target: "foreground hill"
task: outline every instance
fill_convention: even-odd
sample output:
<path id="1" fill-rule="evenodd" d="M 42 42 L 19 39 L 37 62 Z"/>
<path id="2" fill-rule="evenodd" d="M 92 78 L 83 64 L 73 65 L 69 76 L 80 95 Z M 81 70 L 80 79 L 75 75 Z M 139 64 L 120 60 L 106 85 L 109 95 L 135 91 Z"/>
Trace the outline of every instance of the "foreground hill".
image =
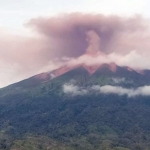
<path id="1" fill-rule="evenodd" d="M 45 149 L 64 150 L 150 150 L 150 116 L 150 97 L 148 93 L 144 91 L 146 85 L 146 91 L 150 84 L 150 79 L 149 70 L 145 71 L 139 72 L 127 67 L 120 67 L 114 64 L 103 64 L 99 66 L 89 67 L 81 65 L 71 68 L 64 68 L 35 76 L 7 87 L 0 90 L 0 149 L 34 150 L 47 150 Z"/>

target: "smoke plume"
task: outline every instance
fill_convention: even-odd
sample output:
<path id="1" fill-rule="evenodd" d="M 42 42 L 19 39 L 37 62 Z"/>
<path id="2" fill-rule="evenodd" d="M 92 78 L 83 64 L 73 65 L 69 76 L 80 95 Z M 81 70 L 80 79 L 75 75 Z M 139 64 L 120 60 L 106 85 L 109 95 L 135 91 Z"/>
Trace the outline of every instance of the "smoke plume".
<path id="1" fill-rule="evenodd" d="M 98 50 L 99 48 L 106 53 L 117 52 L 121 54 L 126 54 L 133 50 L 137 50 L 140 52 L 145 51 L 149 51 L 150 46 L 149 43 L 150 34 L 149 29 L 149 21 L 139 16 L 137 16 L 130 18 L 124 18 L 116 16 L 105 16 L 100 14 L 96 15 L 88 14 L 74 13 L 72 14 L 64 14 L 59 16 L 48 18 L 41 18 L 33 19 L 27 24 L 32 27 L 40 34 L 46 36 L 51 44 L 51 54 L 59 56 L 63 56 L 74 57 L 79 56 L 84 53 L 85 53 L 86 49 L 89 51 L 92 49 Z"/>
<path id="2" fill-rule="evenodd" d="M 0 72 L 1 72 L 0 77 L 3 82 L 0 83 L 0 87 L 13 82 L 14 82 L 44 71 L 49 71 L 59 67 L 63 65 L 66 61 L 70 63 L 77 63 L 86 61 L 90 65 L 97 63 L 110 62 L 114 62 L 119 65 L 123 66 L 125 65 L 141 69 L 150 69 L 150 46 L 149 42 L 150 36 L 149 25 L 149 20 L 145 19 L 140 16 L 136 16 L 128 18 L 121 17 L 117 16 L 107 16 L 100 14 L 92 14 L 73 13 L 69 14 L 64 14 L 47 18 L 41 17 L 32 19 L 25 25 L 35 33 L 34 37 L 16 36 L 3 33 L 0 29 Z M 87 55 L 86 57 L 78 57 L 86 53 L 95 54 L 102 54 L 96 59 L 91 57 Z"/>
<path id="3" fill-rule="evenodd" d="M 88 47 L 86 50 L 86 54 L 87 53 L 91 54 L 100 52 L 100 38 L 96 33 L 96 32 L 92 30 L 90 31 L 89 31 L 85 34 L 87 35 Z"/>

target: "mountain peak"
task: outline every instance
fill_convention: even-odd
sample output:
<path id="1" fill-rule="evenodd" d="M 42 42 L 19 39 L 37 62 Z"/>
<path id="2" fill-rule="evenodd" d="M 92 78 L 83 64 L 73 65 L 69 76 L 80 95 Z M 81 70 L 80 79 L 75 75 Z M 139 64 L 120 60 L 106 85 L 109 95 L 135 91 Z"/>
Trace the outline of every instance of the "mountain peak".
<path id="1" fill-rule="evenodd" d="M 116 72 L 117 68 L 117 65 L 116 64 L 112 62 L 112 63 L 109 64 L 109 68 L 112 72 Z"/>
<path id="2" fill-rule="evenodd" d="M 102 63 L 95 61 L 96 62 L 92 62 L 93 59 L 96 60 L 97 58 L 97 60 L 101 59 L 101 56 L 106 56 L 103 52 L 99 51 L 89 51 L 82 55 L 78 58 L 77 58 L 75 62 L 71 63 L 68 62 L 67 64 L 55 70 L 37 75 L 34 77 L 36 80 L 40 80 L 42 82 L 46 82 L 56 77 L 58 77 L 80 67 L 84 68 L 89 74 L 89 75 L 93 75 L 99 69 L 105 68 L 113 73 L 116 73 L 119 66 L 117 66 L 114 62 L 108 63 Z M 130 72 L 137 72 L 139 74 L 143 75 L 144 73 L 144 71 L 138 70 L 138 71 L 131 68 L 127 66 L 123 66 L 125 67 L 121 67 Z M 91 57 L 92 59 L 90 59 Z"/>
<path id="3" fill-rule="evenodd" d="M 89 60 L 89 64 L 85 63 L 87 62 L 82 62 L 75 64 L 69 64 L 69 63 L 57 69 L 47 73 L 43 73 L 36 76 L 36 78 L 39 78 L 41 80 L 46 80 L 46 79 L 48 80 L 53 78 L 56 77 L 60 76 L 76 68 L 81 67 L 82 67 L 87 70 L 87 72 L 91 75 L 95 73 L 99 68 L 106 67 L 113 72 L 116 72 L 117 68 L 117 65 L 114 63 L 113 62 L 111 63 L 106 64 L 106 63 L 90 64 L 90 60 Z M 104 56 L 106 55 L 102 52 L 98 51 L 90 51 L 88 52 L 87 52 L 83 55 L 78 58 L 81 58 L 88 59 L 90 56 L 91 57 L 95 59 L 101 55 Z M 89 56 L 89 57 L 85 57 L 88 56 Z"/>

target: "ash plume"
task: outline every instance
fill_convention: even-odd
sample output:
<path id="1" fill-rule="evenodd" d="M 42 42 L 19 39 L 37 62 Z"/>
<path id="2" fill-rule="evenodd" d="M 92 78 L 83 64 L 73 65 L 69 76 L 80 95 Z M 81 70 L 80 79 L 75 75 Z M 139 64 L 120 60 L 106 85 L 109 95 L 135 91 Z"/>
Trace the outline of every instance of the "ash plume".
<path id="1" fill-rule="evenodd" d="M 149 42 L 150 35 L 149 28 L 149 21 L 139 16 L 135 16 L 130 18 L 126 18 L 117 16 L 107 16 L 100 14 L 95 15 L 89 14 L 75 13 L 70 14 L 64 14 L 59 16 L 47 18 L 40 18 L 32 19 L 28 24 L 28 26 L 32 27 L 35 31 L 49 39 L 50 46 L 50 52 L 51 56 L 55 56 L 60 57 L 65 56 L 72 57 L 76 57 L 84 54 L 89 45 L 89 39 L 87 42 L 87 36 L 94 36 L 100 38 L 92 38 L 92 45 L 96 47 L 96 49 L 101 48 L 101 51 L 106 53 L 117 52 L 121 54 L 126 54 L 133 50 L 137 50 L 141 52 L 143 51 L 148 51 L 150 47 Z"/>
<path id="2" fill-rule="evenodd" d="M 100 38 L 96 33 L 95 31 L 91 30 L 92 31 L 88 31 L 86 34 L 87 38 L 86 39 L 88 43 L 88 48 L 86 49 L 86 53 L 93 54 L 100 52 Z"/>
<path id="3" fill-rule="evenodd" d="M 127 66 L 142 69 L 150 69 L 150 43 L 149 45 L 150 33 L 149 26 L 150 24 L 148 19 L 145 19 L 140 16 L 135 16 L 128 18 L 116 16 L 106 16 L 102 14 L 94 14 L 72 13 L 69 14 L 64 14 L 51 17 L 44 17 L 34 18 L 29 21 L 26 25 L 27 27 L 36 33 L 34 37 L 27 37 L 23 36 L 19 37 L 14 35 L 5 34 L 0 28 L 0 69 L 1 73 L 0 77 L 5 83 L 1 85 L 3 85 L 20 80 L 38 73 L 46 71 L 50 71 L 59 67 L 64 64 L 64 58 L 66 58 L 74 64 L 86 61 L 88 60 L 87 64 L 91 65 L 97 63 L 105 63 L 114 62 L 118 65 L 123 66 Z M 96 59 L 88 56 L 77 58 L 86 53 L 97 53 L 104 54 Z"/>

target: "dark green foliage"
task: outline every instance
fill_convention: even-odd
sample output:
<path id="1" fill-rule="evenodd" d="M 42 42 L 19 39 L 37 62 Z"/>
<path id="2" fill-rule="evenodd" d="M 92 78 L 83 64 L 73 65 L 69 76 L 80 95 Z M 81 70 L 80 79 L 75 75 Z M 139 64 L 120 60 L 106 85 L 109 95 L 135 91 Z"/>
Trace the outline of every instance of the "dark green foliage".
<path id="1" fill-rule="evenodd" d="M 46 83 L 40 84 L 35 87 L 31 86 L 27 83 L 32 83 L 31 80 L 18 83 L 0 90 L 0 150 L 8 149 L 27 150 L 44 150 L 48 149 L 59 150 L 150 150 L 150 97 L 143 97 L 141 96 L 130 98 L 126 96 L 120 96 L 112 94 L 108 95 L 102 94 L 90 94 L 82 96 L 72 96 L 64 94 L 62 90 L 62 85 L 69 82 L 73 79 L 78 86 L 88 86 L 96 84 L 101 85 L 105 85 L 107 84 L 112 85 L 114 84 L 111 79 L 113 77 L 125 77 L 128 81 L 133 81 L 119 84 L 125 87 L 136 87 L 149 84 L 150 82 L 146 74 L 144 78 L 139 74 L 135 72 L 130 72 L 123 68 L 119 68 L 117 73 L 112 73 L 106 68 L 99 70 L 91 76 L 81 67 L 71 71 Z M 28 88 L 23 86 L 28 84 Z"/>

